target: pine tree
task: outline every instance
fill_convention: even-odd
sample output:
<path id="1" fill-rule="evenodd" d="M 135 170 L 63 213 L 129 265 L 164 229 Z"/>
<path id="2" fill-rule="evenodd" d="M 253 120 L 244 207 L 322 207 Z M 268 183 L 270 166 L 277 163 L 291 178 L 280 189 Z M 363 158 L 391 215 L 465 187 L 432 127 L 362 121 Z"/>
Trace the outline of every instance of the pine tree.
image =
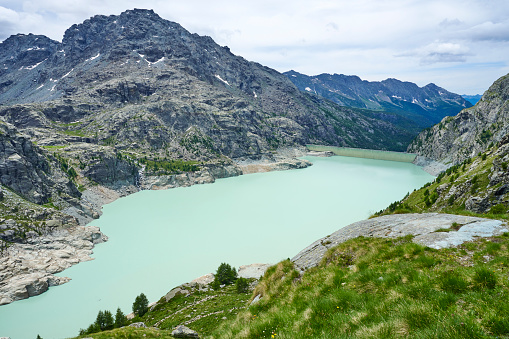
<path id="1" fill-rule="evenodd" d="M 104 328 L 101 327 L 102 330 L 109 330 L 113 328 L 114 326 L 114 321 L 112 313 L 109 311 L 107 310 L 103 312 L 104 320 L 104 325 L 103 323 Z"/>
<path id="2" fill-rule="evenodd" d="M 125 326 L 127 321 L 126 317 L 119 307 L 117 309 L 115 317 L 115 322 L 114 326 L 115 328 L 119 328 Z"/>
<path id="3" fill-rule="evenodd" d="M 236 281 L 237 277 L 237 273 L 235 268 L 226 263 L 222 263 L 218 268 L 215 277 L 219 282 L 221 284 L 229 285 L 234 283 Z"/>
<path id="4" fill-rule="evenodd" d="M 140 295 L 136 297 L 132 307 L 133 312 L 137 315 L 141 317 L 142 316 L 148 311 L 148 300 L 144 293 L 141 293 Z"/>
<path id="5" fill-rule="evenodd" d="M 104 322 L 104 315 L 103 311 L 100 310 L 97 315 L 95 323 L 96 327 L 97 327 L 101 330 L 103 330 Z"/>

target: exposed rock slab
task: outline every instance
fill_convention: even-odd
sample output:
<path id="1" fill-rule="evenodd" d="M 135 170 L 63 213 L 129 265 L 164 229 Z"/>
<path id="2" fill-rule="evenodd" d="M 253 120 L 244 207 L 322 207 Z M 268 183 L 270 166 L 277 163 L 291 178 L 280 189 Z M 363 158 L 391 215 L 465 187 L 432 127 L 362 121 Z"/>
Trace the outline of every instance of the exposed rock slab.
<path id="1" fill-rule="evenodd" d="M 312 163 L 308 161 L 303 159 L 293 158 L 284 158 L 268 159 L 263 157 L 258 160 L 249 159 L 237 161 L 237 164 L 241 170 L 243 174 L 248 174 L 284 170 L 305 168 L 312 165 Z"/>
<path id="2" fill-rule="evenodd" d="M 253 278 L 258 280 L 259 279 L 263 276 L 266 270 L 273 265 L 267 264 L 263 264 L 258 263 L 254 264 L 248 265 L 243 265 L 239 267 L 238 272 L 238 277 L 247 278 L 245 279 Z"/>
<path id="3" fill-rule="evenodd" d="M 95 244 L 106 241 L 107 237 L 101 233 L 98 227 L 91 226 L 85 227 L 80 226 L 56 231 L 49 235 L 30 239 L 24 244 L 14 244 L 7 248 L 5 257 L 0 258 L 0 305 L 6 304 L 40 294 L 46 291 L 49 287 L 59 285 L 69 281 L 68 277 L 58 277 L 53 275 L 80 262 L 92 260 L 90 256 Z"/>
<path id="4" fill-rule="evenodd" d="M 464 242 L 473 240 L 477 237 L 487 237 L 499 235 L 509 231 L 509 227 L 501 221 L 482 218 L 436 213 L 427 213 L 425 214 L 400 214 L 383 216 L 354 223 L 344 227 L 328 236 L 316 241 L 296 255 L 292 260 L 298 268 L 305 269 L 317 266 L 328 249 L 348 240 L 359 236 L 370 237 L 395 238 L 410 235 L 414 235 L 413 242 L 437 249 L 458 246 Z M 441 229 L 449 229 L 454 223 L 462 227 L 457 231 L 451 230 L 447 232 L 435 232 Z"/>
<path id="5" fill-rule="evenodd" d="M 172 336 L 176 338 L 199 338 L 199 336 L 197 332 L 193 330 L 192 330 L 187 327 L 183 325 L 178 325 L 172 332 Z"/>

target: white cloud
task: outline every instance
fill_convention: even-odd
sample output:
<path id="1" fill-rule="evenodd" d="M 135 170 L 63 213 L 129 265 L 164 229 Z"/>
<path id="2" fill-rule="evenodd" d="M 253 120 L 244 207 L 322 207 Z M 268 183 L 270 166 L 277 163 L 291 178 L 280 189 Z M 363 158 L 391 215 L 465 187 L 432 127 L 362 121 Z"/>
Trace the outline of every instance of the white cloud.
<path id="1" fill-rule="evenodd" d="M 245 1 L 221 0 L 212 1 L 206 0 L 21 0 L 2 0 L 0 11 L 0 40 L 12 34 L 27 33 L 43 34 L 60 41 L 65 29 L 96 14 L 110 15 L 134 8 L 151 8 L 162 17 L 179 23 L 191 32 L 210 36 L 221 45 L 228 45 L 234 53 L 281 71 L 292 69 L 308 74 L 329 73 L 355 74 L 369 80 L 383 80 L 382 76 L 396 77 L 402 80 L 420 82 L 422 86 L 431 81 L 440 85 L 437 75 L 449 73 L 450 77 L 438 77 L 446 80 L 450 91 L 474 93 L 487 88 L 493 81 L 493 74 L 504 75 L 509 47 L 506 42 L 509 38 L 508 2 L 504 0 L 355 0 L 301 0 L 285 1 L 271 0 Z M 465 89 L 465 76 L 477 77 L 476 85 Z M 481 72 L 484 64 L 490 65 L 490 72 Z"/>

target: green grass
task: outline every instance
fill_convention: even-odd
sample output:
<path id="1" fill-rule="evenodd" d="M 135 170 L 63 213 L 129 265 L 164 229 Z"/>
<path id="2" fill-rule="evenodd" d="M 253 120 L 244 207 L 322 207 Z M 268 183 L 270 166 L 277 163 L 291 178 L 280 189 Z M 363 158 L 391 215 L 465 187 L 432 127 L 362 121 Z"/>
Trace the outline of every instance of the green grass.
<path id="1" fill-rule="evenodd" d="M 189 296 L 179 295 L 167 302 L 163 296 L 154 308 L 142 317 L 135 317 L 128 323 L 143 322 L 149 327 L 153 326 L 162 330 L 169 335 L 176 326 L 183 324 L 199 333 L 201 337 L 207 336 L 222 323 L 229 321 L 233 321 L 241 310 L 247 307 L 247 303 L 251 296 L 252 289 L 247 293 L 237 293 L 235 285 L 229 285 L 217 290 L 201 291 L 191 288 L 186 288 L 191 292 Z M 78 338 L 92 337 L 95 338 L 108 338 L 103 335 L 112 335 L 113 338 L 139 338 L 135 336 L 124 336 L 124 329 L 116 329 L 89 335 L 83 335 Z M 140 328 L 138 333 L 145 333 Z M 127 334 L 131 333 L 129 329 Z M 164 335 L 160 338 L 166 338 Z"/>
<path id="2" fill-rule="evenodd" d="M 509 306 L 505 301 L 509 296 L 508 272 L 509 238 L 507 234 L 502 237 L 479 241 L 454 249 L 435 250 L 412 243 L 410 237 L 393 240 L 360 237 L 342 244 L 328 252 L 319 267 L 310 269 L 302 275 L 296 271 L 290 261 L 283 261 L 268 271 L 254 291 L 253 296 L 259 294 L 263 296 L 258 303 L 241 312 L 234 321 L 224 323 L 210 336 L 216 338 L 450 338 L 509 338 Z M 493 243 L 499 244 L 496 248 L 497 258 L 486 263 L 483 257 Z"/>
<path id="3" fill-rule="evenodd" d="M 62 149 L 66 147 L 67 146 L 61 145 L 56 145 L 54 146 L 41 146 L 45 149 L 49 150 L 53 150 Z"/>
<path id="4" fill-rule="evenodd" d="M 102 332 L 86 335 L 78 338 L 88 338 L 101 339 L 114 338 L 123 339 L 152 338 L 159 338 L 164 339 L 175 338 L 171 336 L 171 331 L 159 330 L 152 328 L 141 328 L 125 327 L 123 328 Z"/>
<path id="5" fill-rule="evenodd" d="M 200 168 L 197 161 L 186 161 L 178 159 L 149 160 L 145 158 L 143 158 L 139 161 L 146 166 L 146 170 L 152 174 L 159 175 L 163 175 L 176 174 L 184 172 L 192 172 L 199 171 Z"/>

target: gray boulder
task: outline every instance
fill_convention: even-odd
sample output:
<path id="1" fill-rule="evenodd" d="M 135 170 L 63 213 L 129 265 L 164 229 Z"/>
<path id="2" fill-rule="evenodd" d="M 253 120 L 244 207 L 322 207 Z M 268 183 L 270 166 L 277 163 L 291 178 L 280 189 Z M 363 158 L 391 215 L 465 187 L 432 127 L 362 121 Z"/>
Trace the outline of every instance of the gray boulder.
<path id="1" fill-rule="evenodd" d="M 192 330 L 187 327 L 183 325 L 178 325 L 172 332 L 172 336 L 176 338 L 199 338 L 199 336 L 197 332 Z"/>

